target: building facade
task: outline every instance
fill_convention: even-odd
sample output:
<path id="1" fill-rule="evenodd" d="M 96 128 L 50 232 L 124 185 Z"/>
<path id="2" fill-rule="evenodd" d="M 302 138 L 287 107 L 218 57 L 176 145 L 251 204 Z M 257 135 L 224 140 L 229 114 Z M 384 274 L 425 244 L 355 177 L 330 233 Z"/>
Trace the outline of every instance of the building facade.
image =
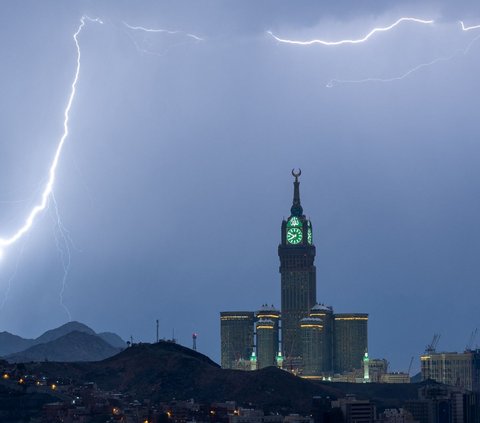
<path id="1" fill-rule="evenodd" d="M 258 363 L 258 368 L 262 368 L 270 366 L 276 366 L 277 362 L 278 354 L 280 350 L 279 341 L 280 319 L 280 313 L 272 304 L 271 306 L 264 304 L 256 314 L 256 352 Z"/>
<path id="2" fill-rule="evenodd" d="M 254 343 L 254 327 L 255 317 L 253 312 L 247 311 L 227 311 L 220 313 L 221 350 L 221 366 L 228 369 L 243 368 L 245 362 L 248 363 L 252 354 Z"/>
<path id="3" fill-rule="evenodd" d="M 321 373 L 326 374 L 331 373 L 333 369 L 333 307 L 321 304 L 317 304 L 310 310 L 310 317 L 314 318 L 318 318 L 322 320 L 323 329 L 322 334 L 321 359 Z"/>
<path id="4" fill-rule="evenodd" d="M 301 341 L 302 361 L 302 376 L 320 376 L 322 373 L 323 327 L 322 320 L 314 317 L 310 317 L 300 320 Z"/>
<path id="5" fill-rule="evenodd" d="M 471 391 L 480 392 L 480 350 L 466 351 L 463 353 L 440 353 L 432 352 L 421 356 L 421 368 L 422 380 L 432 379 L 436 381 L 444 384 L 453 386 Z"/>
<path id="6" fill-rule="evenodd" d="M 334 373 L 341 373 L 363 368 L 363 357 L 368 348 L 368 314 L 362 313 L 344 313 L 344 314 L 334 314 Z"/>

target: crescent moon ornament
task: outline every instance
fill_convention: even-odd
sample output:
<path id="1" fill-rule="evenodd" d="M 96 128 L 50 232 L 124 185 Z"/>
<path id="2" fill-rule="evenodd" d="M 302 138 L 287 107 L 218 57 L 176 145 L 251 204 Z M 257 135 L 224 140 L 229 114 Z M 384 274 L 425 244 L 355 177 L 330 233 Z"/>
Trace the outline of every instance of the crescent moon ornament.
<path id="1" fill-rule="evenodd" d="M 292 175 L 296 178 L 298 178 L 301 174 L 301 170 L 299 167 L 298 172 L 295 172 L 295 169 L 292 169 Z"/>

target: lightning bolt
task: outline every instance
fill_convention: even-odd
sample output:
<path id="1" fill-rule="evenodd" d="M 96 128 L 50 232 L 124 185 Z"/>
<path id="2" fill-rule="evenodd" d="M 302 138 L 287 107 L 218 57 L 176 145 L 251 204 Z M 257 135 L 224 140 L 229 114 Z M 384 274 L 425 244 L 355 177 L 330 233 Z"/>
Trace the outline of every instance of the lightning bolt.
<path id="1" fill-rule="evenodd" d="M 64 144 L 69 134 L 69 121 L 71 108 L 75 97 L 77 84 L 80 75 L 81 59 L 81 51 L 78 38 L 87 21 L 103 24 L 103 21 L 98 18 L 91 18 L 87 16 L 82 16 L 77 30 L 73 35 L 77 55 L 76 60 L 76 67 L 70 93 L 64 113 L 63 129 L 63 133 L 59 141 L 49 170 L 47 183 L 42 193 L 39 203 L 33 207 L 22 226 L 10 236 L 0 238 L 0 257 L 6 248 L 15 243 L 19 240 L 30 230 L 39 214 L 46 209 L 50 197 L 52 192 L 56 176 L 56 172 Z"/>
<path id="2" fill-rule="evenodd" d="M 391 25 L 384 27 L 378 27 L 371 30 L 368 34 L 361 38 L 357 39 L 346 39 L 335 41 L 327 41 L 319 39 L 315 39 L 306 41 L 293 40 L 281 38 L 273 34 L 272 31 L 267 31 L 268 36 L 269 35 L 279 42 L 284 43 L 296 45 L 307 46 L 318 44 L 326 46 L 337 46 L 347 44 L 358 44 L 363 43 L 367 41 L 375 34 L 379 32 L 386 32 L 391 30 L 403 22 L 411 22 L 423 24 L 433 24 L 435 20 L 427 20 L 411 17 L 401 17 Z"/>
<path id="3" fill-rule="evenodd" d="M 373 78 L 373 77 L 355 80 L 339 79 L 331 79 L 326 85 L 327 88 L 332 88 L 336 85 L 341 84 L 355 84 L 373 82 L 392 82 L 401 80 L 406 78 L 413 73 L 419 71 L 419 70 L 436 64 L 440 62 L 447 61 L 451 60 L 459 54 L 456 53 L 450 56 L 440 57 L 435 59 L 429 62 L 420 64 L 409 70 L 401 75 L 393 77 L 387 78 Z"/>
<path id="4" fill-rule="evenodd" d="M 412 74 L 424 68 L 429 67 L 441 62 L 446 62 L 452 60 L 458 56 L 468 54 L 473 44 L 480 38 L 480 34 L 474 37 L 465 48 L 454 53 L 449 56 L 439 57 L 429 62 L 420 64 L 416 66 L 404 73 L 398 76 L 386 78 L 367 78 L 355 80 L 331 79 L 326 85 L 327 88 L 332 88 L 336 85 L 341 84 L 351 84 L 372 83 L 379 82 L 384 83 L 398 81 L 406 78 Z"/>
<path id="5" fill-rule="evenodd" d="M 157 34 L 178 35 L 190 38 L 197 42 L 204 41 L 204 39 L 194 34 L 181 31 L 177 30 L 173 30 L 150 28 L 139 26 L 134 26 L 127 23 L 123 21 L 123 25 L 128 29 L 132 31 L 147 33 Z M 157 56 L 162 56 L 167 53 L 170 49 L 170 47 L 166 48 L 164 52 L 160 53 L 147 49 L 141 47 L 134 37 L 127 32 L 128 35 L 134 44 L 138 52 Z M 183 43 L 176 43 L 176 45 L 185 44 Z"/>
<path id="6" fill-rule="evenodd" d="M 67 280 L 71 264 L 71 255 L 70 246 L 74 246 L 73 240 L 71 238 L 69 232 L 65 227 L 59 213 L 58 205 L 53 190 L 51 196 L 51 201 L 52 201 L 55 219 L 55 227 L 54 236 L 57 249 L 59 253 L 63 268 L 62 286 L 59 294 L 61 307 L 62 306 L 67 314 L 69 321 L 73 320 L 71 314 L 64 302 L 64 294 L 66 287 Z"/>
<path id="7" fill-rule="evenodd" d="M 279 42 L 289 44 L 304 46 L 310 46 L 316 44 L 327 46 L 338 46 L 348 44 L 359 44 L 368 41 L 372 36 L 378 32 L 385 32 L 391 30 L 403 22 L 412 22 L 422 24 L 434 24 L 434 20 L 428 20 L 411 17 L 401 17 L 392 24 L 384 27 L 376 27 L 363 37 L 358 39 L 346 39 L 335 41 L 327 41 L 319 39 L 315 39 L 306 41 L 293 40 L 281 38 L 273 34 L 271 30 L 266 33 Z M 441 62 L 449 61 L 461 54 L 467 55 L 472 45 L 480 36 L 477 36 L 470 42 L 466 48 L 448 56 L 440 57 L 428 62 L 419 64 L 400 75 L 387 78 L 373 78 L 373 77 L 361 79 L 331 79 L 326 85 L 327 89 L 339 84 L 353 84 L 375 82 L 388 82 L 399 81 L 424 68 L 429 67 Z M 462 31 L 467 31 L 480 29 L 480 25 L 470 26 L 466 26 L 463 21 L 459 21 Z"/>
<path id="8" fill-rule="evenodd" d="M 141 26 L 133 26 L 123 21 L 122 23 L 128 28 L 132 30 L 147 32 L 152 33 L 165 33 L 171 35 L 181 34 L 191 38 L 197 41 L 204 41 L 204 39 L 196 35 L 176 30 L 175 31 L 163 29 L 156 29 L 148 28 Z"/>
<path id="9" fill-rule="evenodd" d="M 459 21 L 460 24 L 463 31 L 468 31 L 478 29 L 480 28 L 480 25 L 471 26 L 469 27 L 465 26 L 464 22 L 463 21 Z"/>

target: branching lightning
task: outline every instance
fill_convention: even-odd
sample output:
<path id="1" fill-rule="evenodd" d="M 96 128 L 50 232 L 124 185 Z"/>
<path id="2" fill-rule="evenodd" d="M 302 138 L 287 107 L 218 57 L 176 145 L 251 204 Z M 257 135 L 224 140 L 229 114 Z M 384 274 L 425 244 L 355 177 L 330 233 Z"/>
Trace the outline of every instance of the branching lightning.
<path id="1" fill-rule="evenodd" d="M 51 197 L 51 202 L 53 205 L 54 218 L 55 223 L 54 234 L 56 246 L 59 253 L 63 269 L 63 273 L 61 289 L 59 294 L 61 307 L 63 307 L 67 314 L 69 321 L 73 320 L 71 314 L 64 302 L 64 294 L 71 264 L 71 254 L 70 247 L 74 245 L 68 231 L 65 227 L 61 218 L 54 192 L 52 190 Z"/>
<path id="2" fill-rule="evenodd" d="M 434 24 L 434 20 L 428 20 L 410 17 L 401 17 L 391 25 L 383 27 L 378 27 L 371 30 L 368 34 L 361 38 L 357 39 L 346 39 L 335 41 L 327 41 L 319 39 L 315 39 L 306 41 L 293 40 L 281 38 L 269 31 L 266 33 L 279 42 L 289 44 L 304 46 L 310 46 L 315 44 L 319 44 L 325 46 L 338 46 L 348 44 L 358 44 L 366 42 L 376 33 L 389 31 L 405 21 L 423 24 Z M 424 68 L 429 67 L 441 62 L 449 61 L 462 54 L 467 55 L 473 43 L 477 41 L 480 37 L 478 36 L 472 40 L 465 49 L 456 52 L 448 56 L 438 57 L 428 62 L 420 64 L 397 76 L 386 78 L 372 77 L 361 79 L 331 79 L 326 85 L 327 89 L 339 84 L 353 84 L 375 82 L 388 82 L 399 81 Z M 480 29 L 480 25 L 466 26 L 463 21 L 459 21 L 462 31 L 467 31 Z"/>
<path id="3" fill-rule="evenodd" d="M 459 21 L 461 25 L 462 30 L 464 31 L 468 31 L 478 29 L 480 29 L 480 25 L 471 26 L 469 27 L 465 26 L 464 22 L 463 21 Z"/>
<path id="4" fill-rule="evenodd" d="M 171 35 L 181 34 L 191 38 L 197 41 L 204 41 L 204 39 L 200 37 L 190 33 L 188 33 L 181 31 L 175 30 L 175 31 L 163 29 L 156 29 L 148 28 L 141 26 L 132 26 L 125 22 L 122 23 L 128 28 L 132 30 L 134 30 L 152 33 L 165 33 Z"/>
<path id="5" fill-rule="evenodd" d="M 429 62 L 418 65 L 404 73 L 398 76 L 386 78 L 375 78 L 373 77 L 355 80 L 341 79 L 331 79 L 326 85 L 327 88 L 332 88 L 336 85 L 341 84 L 355 84 L 373 82 L 392 82 L 401 80 L 406 78 L 413 73 L 419 71 L 420 69 L 428 67 L 437 64 L 437 63 L 451 60 L 459 54 L 457 53 L 450 56 L 440 57 L 435 59 Z"/>
<path id="6" fill-rule="evenodd" d="M 368 34 L 361 38 L 357 39 L 346 39 L 335 41 L 327 41 L 319 39 L 315 39 L 306 41 L 293 40 L 281 38 L 273 34 L 272 31 L 266 31 L 269 35 L 279 42 L 284 43 L 304 46 L 308 46 L 316 44 L 327 46 L 337 46 L 347 44 L 356 44 L 363 43 L 369 40 L 372 36 L 378 32 L 386 32 L 391 30 L 403 22 L 411 22 L 423 24 L 433 24 L 435 20 L 427 20 L 411 17 L 402 17 L 389 26 L 383 27 L 378 27 L 371 30 Z"/>
<path id="7" fill-rule="evenodd" d="M 76 62 L 76 67 L 70 93 L 64 113 L 63 129 L 63 133 L 58 143 L 51 166 L 48 173 L 49 177 L 45 187 L 42 193 L 40 202 L 35 205 L 27 217 L 23 225 L 12 235 L 8 237 L 4 237 L 0 238 L 0 256 L 4 252 L 5 248 L 15 243 L 25 235 L 31 228 L 35 220 L 40 213 L 45 210 L 52 192 L 56 176 L 56 172 L 58 164 L 64 144 L 69 134 L 69 124 L 70 112 L 76 92 L 76 88 L 80 73 L 81 59 L 81 51 L 78 38 L 87 21 L 103 24 L 101 20 L 97 18 L 91 18 L 87 16 L 83 16 L 80 20 L 80 24 L 77 30 L 73 35 L 77 55 Z"/>
<path id="8" fill-rule="evenodd" d="M 373 77 L 355 80 L 341 79 L 331 79 L 326 85 L 327 88 L 332 88 L 336 85 L 341 84 L 349 84 L 372 83 L 379 82 L 384 83 L 398 81 L 406 78 L 412 74 L 424 68 L 429 67 L 441 62 L 446 62 L 454 59 L 459 56 L 468 54 L 473 44 L 480 38 L 480 34 L 474 37 L 465 48 L 457 51 L 449 56 L 439 57 L 429 62 L 423 63 L 416 66 L 398 76 L 391 77 L 387 78 L 373 78 Z"/>
<path id="9" fill-rule="evenodd" d="M 142 26 L 134 26 L 127 23 L 123 21 L 123 25 L 128 29 L 132 31 L 139 32 L 154 34 L 158 34 L 177 35 L 189 38 L 197 42 L 205 41 L 203 40 L 205 39 L 194 34 L 181 31 L 177 30 L 172 30 L 153 28 L 149 28 Z M 135 38 L 127 32 L 128 35 L 132 41 L 136 48 L 139 53 L 148 54 L 158 56 L 163 56 L 172 46 L 167 47 L 166 50 L 161 53 L 151 50 L 147 48 L 142 48 Z M 185 42 L 177 43 L 174 45 L 184 44 Z"/>

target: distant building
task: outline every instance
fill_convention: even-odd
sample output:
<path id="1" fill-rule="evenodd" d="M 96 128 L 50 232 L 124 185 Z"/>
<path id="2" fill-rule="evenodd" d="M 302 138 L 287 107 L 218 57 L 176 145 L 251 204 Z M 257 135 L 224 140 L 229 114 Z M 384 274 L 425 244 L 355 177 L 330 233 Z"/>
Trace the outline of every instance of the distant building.
<path id="1" fill-rule="evenodd" d="M 350 313 L 346 314 L 334 314 L 334 372 L 341 373 L 355 369 L 363 368 L 363 360 L 364 354 L 368 347 L 368 314 L 360 313 Z"/>
<path id="2" fill-rule="evenodd" d="M 261 319 L 256 321 L 256 341 L 257 353 L 258 367 L 259 369 L 270 366 L 274 366 L 276 363 L 276 354 L 278 350 L 278 341 L 276 344 L 275 327 L 275 322 L 269 319 Z"/>
<path id="3" fill-rule="evenodd" d="M 310 310 L 310 317 L 322 319 L 323 324 L 322 338 L 321 357 L 321 373 L 331 373 L 333 370 L 333 321 L 333 309 L 331 306 L 327 306 L 323 304 L 317 304 Z"/>
<path id="4" fill-rule="evenodd" d="M 409 374 L 401 372 L 395 372 L 391 373 L 386 373 L 382 375 L 381 376 L 379 382 L 382 383 L 410 383 L 410 378 Z"/>
<path id="5" fill-rule="evenodd" d="M 256 314 L 256 342 L 258 365 L 258 369 L 270 366 L 276 366 L 277 364 L 278 353 L 280 352 L 279 339 L 279 327 L 280 313 L 273 305 L 271 306 L 264 304 Z"/>
<path id="6" fill-rule="evenodd" d="M 369 381 L 375 383 L 381 382 L 381 378 L 387 373 L 388 369 L 388 363 L 386 359 L 375 359 L 369 358 L 368 364 L 369 372 Z"/>
<path id="7" fill-rule="evenodd" d="M 341 409 L 344 419 L 344 423 L 374 423 L 376 419 L 376 409 L 374 405 L 368 400 L 361 400 L 357 399 L 353 396 L 348 396 L 348 394 L 346 398 L 342 398 L 336 401 L 332 401 L 332 407 Z"/>
<path id="8" fill-rule="evenodd" d="M 282 221 L 280 241 L 278 252 L 280 263 L 279 271 L 281 276 L 281 312 L 270 306 L 264 304 L 253 319 L 254 312 L 221 312 L 221 364 L 223 368 L 259 369 L 273 365 L 299 375 L 318 377 L 328 380 L 336 380 L 339 373 L 349 373 L 345 377 L 356 377 L 354 370 L 365 369 L 362 359 L 367 349 L 368 314 L 333 314 L 333 307 L 316 303 L 316 271 L 315 262 L 316 250 L 313 240 L 313 230 L 311 220 L 305 216 L 300 199 L 300 185 L 299 178 L 301 171 L 293 171 L 293 199 L 289 217 Z"/>
<path id="9" fill-rule="evenodd" d="M 422 380 L 432 379 L 438 382 L 471 391 L 480 392 L 480 349 L 473 351 L 467 351 L 463 353 L 440 353 L 432 352 L 421 356 L 421 368 Z"/>
<path id="10" fill-rule="evenodd" d="M 418 399 L 407 400 L 403 403 L 403 407 L 411 413 L 413 417 L 421 423 L 434 423 L 438 422 L 443 423 L 478 423 L 480 420 L 480 394 L 451 386 L 439 384 L 435 382 L 427 382 L 418 389 Z"/>
<path id="11" fill-rule="evenodd" d="M 253 312 L 247 311 L 239 311 L 237 312 L 229 311 L 220 313 L 221 351 L 221 364 L 222 368 L 230 368 L 228 369 L 238 368 L 240 363 L 244 361 L 249 361 L 253 350 L 254 340 L 254 325 L 255 317 Z"/>
<path id="12" fill-rule="evenodd" d="M 313 317 L 308 317 L 300 320 L 301 336 L 301 347 L 303 362 L 303 369 L 302 376 L 320 376 L 322 372 L 323 323 L 321 319 Z"/>

